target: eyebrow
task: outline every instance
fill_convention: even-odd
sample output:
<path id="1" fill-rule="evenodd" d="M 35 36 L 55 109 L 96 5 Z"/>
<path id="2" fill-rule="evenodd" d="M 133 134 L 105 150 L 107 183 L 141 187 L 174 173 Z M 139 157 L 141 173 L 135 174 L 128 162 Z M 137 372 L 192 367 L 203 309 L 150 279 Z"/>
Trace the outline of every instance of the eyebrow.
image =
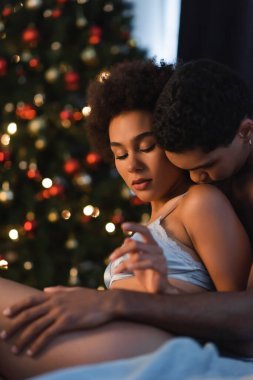
<path id="1" fill-rule="evenodd" d="M 154 133 L 150 131 L 148 132 L 144 132 L 134 137 L 133 141 L 138 142 L 142 140 L 144 138 L 150 136 L 154 136 Z M 113 146 L 118 147 L 116 146 L 121 146 L 124 144 L 117 142 L 112 142 L 114 141 L 110 142 L 110 146 L 113 147 Z"/>

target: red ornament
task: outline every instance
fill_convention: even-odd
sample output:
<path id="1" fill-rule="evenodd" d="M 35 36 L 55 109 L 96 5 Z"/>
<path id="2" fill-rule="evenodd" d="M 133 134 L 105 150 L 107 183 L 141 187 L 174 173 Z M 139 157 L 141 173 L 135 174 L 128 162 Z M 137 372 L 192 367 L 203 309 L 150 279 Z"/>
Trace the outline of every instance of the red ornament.
<path id="1" fill-rule="evenodd" d="M 64 193 L 64 187 L 62 185 L 56 184 L 54 185 L 53 185 L 48 189 L 49 191 L 49 193 L 51 197 L 60 195 Z"/>
<path id="2" fill-rule="evenodd" d="M 80 85 L 80 76 L 78 72 L 74 71 L 67 71 L 69 72 L 65 73 L 64 78 L 65 85 L 67 90 L 71 91 L 75 91 L 79 89 Z"/>
<path id="3" fill-rule="evenodd" d="M 86 156 L 85 160 L 88 165 L 92 167 L 94 167 L 100 164 L 102 160 L 101 156 L 98 153 L 94 152 L 89 152 Z"/>
<path id="4" fill-rule="evenodd" d="M 4 58 L 0 58 L 0 76 L 4 76 L 6 74 L 7 70 L 7 62 Z"/>
<path id="5" fill-rule="evenodd" d="M 10 161 L 11 159 L 11 153 L 10 151 L 6 151 L 0 150 L 0 162 L 5 163 L 3 162 Z"/>
<path id="6" fill-rule="evenodd" d="M 61 9 L 57 8 L 53 10 L 52 11 L 52 18 L 56 18 L 55 19 L 60 17 L 62 13 Z"/>
<path id="7" fill-rule="evenodd" d="M 38 181 L 41 181 L 42 178 L 40 172 L 39 173 L 38 169 L 31 168 L 27 170 L 26 174 L 29 179 L 34 179 Z"/>
<path id="8" fill-rule="evenodd" d="M 16 115 L 20 118 L 24 120 L 31 120 L 35 118 L 37 113 L 35 109 L 30 105 L 29 104 L 25 104 L 21 103 L 23 104 L 18 105 L 16 111 Z"/>
<path id="9" fill-rule="evenodd" d="M 71 175 L 77 173 L 75 172 L 79 171 L 81 166 L 79 161 L 77 159 L 71 158 L 72 159 L 68 159 L 64 164 L 64 170 L 66 173 Z"/>
<path id="10" fill-rule="evenodd" d="M 121 224 L 123 222 L 123 218 L 122 214 L 114 214 L 112 217 L 112 221 L 111 219 L 112 223 L 113 223 L 117 225 Z"/>
<path id="11" fill-rule="evenodd" d="M 34 27 L 29 27 L 25 29 L 22 34 L 22 40 L 26 43 L 30 44 L 32 46 L 36 46 L 39 38 L 39 30 Z"/>
<path id="12" fill-rule="evenodd" d="M 65 109 L 61 111 L 59 115 L 60 119 L 63 120 L 72 120 L 73 118 L 73 113 L 69 110 Z"/>
<path id="13" fill-rule="evenodd" d="M 39 67 L 40 66 L 40 62 L 38 58 L 34 57 L 29 60 L 29 64 L 30 68 L 35 69 Z"/>
<path id="14" fill-rule="evenodd" d="M 28 220 L 24 222 L 24 229 L 26 232 L 30 232 L 34 231 L 37 227 L 37 221 L 35 220 L 29 221 L 31 220 Z"/>
<path id="15" fill-rule="evenodd" d="M 102 30 L 101 28 L 97 26 L 94 26 L 90 28 L 89 33 L 89 42 L 91 45 L 95 45 L 100 43 L 101 41 L 102 34 Z"/>
<path id="16" fill-rule="evenodd" d="M 12 14 L 12 10 L 11 6 L 7 6 L 3 9 L 2 14 L 2 16 L 5 17 L 7 17 L 11 15 Z"/>

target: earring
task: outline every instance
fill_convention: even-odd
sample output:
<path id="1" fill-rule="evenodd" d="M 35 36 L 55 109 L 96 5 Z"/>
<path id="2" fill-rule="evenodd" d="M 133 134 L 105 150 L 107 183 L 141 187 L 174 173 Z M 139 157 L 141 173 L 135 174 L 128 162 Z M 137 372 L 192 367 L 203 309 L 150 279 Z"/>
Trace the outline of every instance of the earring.
<path id="1" fill-rule="evenodd" d="M 250 137 L 249 140 L 249 145 L 252 145 L 252 141 Z"/>

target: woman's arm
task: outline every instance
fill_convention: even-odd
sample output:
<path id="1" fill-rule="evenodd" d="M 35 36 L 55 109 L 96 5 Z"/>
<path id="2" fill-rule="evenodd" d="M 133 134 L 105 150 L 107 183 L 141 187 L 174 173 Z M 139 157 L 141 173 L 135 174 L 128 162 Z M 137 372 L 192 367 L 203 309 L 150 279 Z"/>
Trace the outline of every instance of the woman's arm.
<path id="1" fill-rule="evenodd" d="M 205 265 L 218 291 L 224 291 L 241 290 L 246 288 L 249 274 L 252 263 L 251 248 L 248 237 L 242 225 L 227 198 L 215 187 L 211 185 L 198 185 L 191 188 L 183 200 L 181 205 L 182 213 L 182 221 L 196 251 Z"/>

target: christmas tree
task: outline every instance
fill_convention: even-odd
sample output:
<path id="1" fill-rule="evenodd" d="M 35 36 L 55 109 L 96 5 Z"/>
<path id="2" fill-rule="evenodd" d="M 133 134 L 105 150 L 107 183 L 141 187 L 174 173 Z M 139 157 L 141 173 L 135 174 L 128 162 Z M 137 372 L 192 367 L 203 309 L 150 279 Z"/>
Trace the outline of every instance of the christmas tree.
<path id="1" fill-rule="evenodd" d="M 103 163 L 98 153 L 91 150 L 86 135 L 85 120 L 90 109 L 84 97 L 89 80 L 101 75 L 114 63 L 118 61 L 145 57 L 145 51 L 138 48 L 131 34 L 133 15 L 130 3 L 118 0 L 27 0 L 22 3 L 2 0 L 0 6 L 0 126 L 0 264 L 8 269 L 0 274 L 5 277 L 40 288 L 50 285 L 83 285 L 93 287 L 103 286 L 103 273 L 106 263 L 106 258 L 115 247 L 121 244 L 123 237 L 120 226 L 123 220 L 143 221 L 147 216 L 148 208 L 130 193 L 111 165 Z"/>

